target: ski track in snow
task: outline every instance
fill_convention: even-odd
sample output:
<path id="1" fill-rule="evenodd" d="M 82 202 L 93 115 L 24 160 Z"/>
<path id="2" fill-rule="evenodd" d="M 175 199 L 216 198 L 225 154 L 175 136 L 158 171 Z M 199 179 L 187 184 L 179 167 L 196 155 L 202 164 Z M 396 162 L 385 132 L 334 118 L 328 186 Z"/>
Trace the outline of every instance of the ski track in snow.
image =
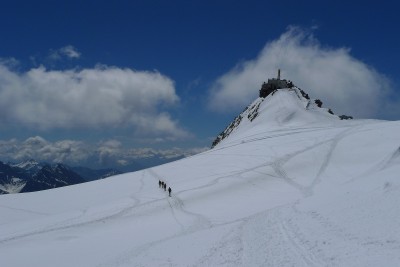
<path id="1" fill-rule="evenodd" d="M 241 237 L 241 233 L 245 220 L 242 222 L 238 223 L 238 226 L 232 229 L 210 248 L 204 256 L 198 260 L 198 262 L 190 266 L 242 266 L 243 264 L 242 258 L 243 254 L 243 241 Z"/>
<path id="2" fill-rule="evenodd" d="M 319 169 L 317 174 L 312 183 L 310 187 L 310 191 L 311 189 L 312 191 L 316 184 L 320 183 L 321 181 L 321 176 L 325 171 L 330 162 L 333 153 L 335 149 L 339 142 L 347 136 L 353 133 L 354 132 L 356 132 L 362 127 L 357 125 L 352 127 L 341 132 L 331 140 L 331 144 L 326 156 L 325 156 L 324 160 Z"/>
<path id="3" fill-rule="evenodd" d="M 213 224 L 204 216 L 183 209 L 183 201 L 178 198 L 177 195 L 194 190 L 204 189 L 216 184 L 222 179 L 256 170 L 262 167 L 272 166 L 276 173 L 288 183 L 302 192 L 305 197 L 311 195 L 314 186 L 318 183 L 321 175 L 325 170 L 329 162 L 333 152 L 339 141 L 344 138 L 351 132 L 355 130 L 355 127 L 349 127 L 332 138 L 286 155 L 273 162 L 268 162 L 243 170 L 230 173 L 225 176 L 220 176 L 201 186 L 185 190 L 179 192 L 171 198 L 167 198 L 171 209 L 172 214 L 181 229 L 181 234 L 170 237 L 163 240 L 157 240 L 155 243 L 165 242 L 171 239 L 175 239 L 182 235 L 188 235 L 200 229 L 218 227 L 218 224 Z M 275 219 L 268 224 L 276 227 L 274 233 L 278 233 L 278 239 L 286 244 L 284 247 L 289 247 L 294 256 L 292 262 L 298 266 L 329 266 L 328 261 L 333 259 L 322 259 L 322 257 L 317 255 L 309 245 L 309 241 L 305 238 L 301 236 L 299 229 L 291 219 L 283 218 L 276 212 L 269 216 Z M 238 227 L 227 234 L 208 251 L 194 266 L 207 266 L 216 264 L 219 266 L 242 266 L 242 253 L 244 249 L 243 241 L 241 237 L 241 229 L 247 224 L 244 218 Z M 286 162 L 300 154 L 327 143 L 331 143 L 323 162 L 320 167 L 317 175 L 309 186 L 305 187 L 295 182 L 287 176 L 283 166 Z M 178 212 L 196 217 L 196 220 L 201 221 L 202 227 L 194 229 L 186 228 L 178 219 Z M 138 255 L 151 248 L 152 245 L 147 245 L 135 251 L 137 253 L 125 255 L 124 263 L 129 262 Z M 335 234 L 341 233 L 339 229 L 333 229 L 331 225 L 330 230 Z M 161 178 L 153 171 L 148 171 L 152 174 L 156 180 Z M 261 140 L 265 138 L 257 138 L 257 140 Z M 326 226 L 330 223 L 321 224 Z M 343 236 L 348 239 L 348 235 Z"/>
<path id="4" fill-rule="evenodd" d="M 285 137 L 286 136 L 296 135 L 302 133 L 312 132 L 319 131 L 326 131 L 327 129 L 334 128 L 338 128 L 336 127 L 316 127 L 314 128 L 287 128 L 283 130 L 279 130 L 284 132 L 283 133 L 271 134 L 266 135 L 266 137 L 263 133 L 262 136 L 255 138 L 248 138 L 248 135 L 246 138 L 238 140 L 231 140 L 227 143 L 222 144 L 221 147 L 217 147 L 211 150 L 202 153 L 205 153 L 203 154 L 211 153 L 215 154 L 214 152 L 219 150 L 223 150 L 229 148 L 242 145 L 260 141 L 273 138 Z M 259 135 L 261 134 L 256 134 L 253 136 Z M 196 156 L 195 154 L 194 157 Z"/>
<path id="5" fill-rule="evenodd" d="M 289 154 L 283 156 L 275 160 L 271 165 L 278 177 L 284 179 L 287 183 L 295 188 L 302 193 L 305 197 L 313 194 L 314 187 L 320 182 L 320 178 L 323 173 L 326 169 L 330 162 L 333 152 L 340 141 L 348 135 L 357 130 L 360 126 L 355 126 L 351 127 L 346 127 L 346 129 L 342 131 L 331 139 L 328 139 Z M 316 148 L 317 147 L 329 143 L 330 145 L 329 149 L 320 167 L 316 176 L 308 186 L 302 185 L 296 182 L 288 176 L 284 168 L 284 164 L 295 157 L 303 153 Z"/>
<path id="6" fill-rule="evenodd" d="M 27 232 L 22 234 L 15 234 L 5 238 L 0 238 L 0 244 L 5 243 L 32 236 L 44 234 L 64 230 L 81 227 L 87 226 L 91 224 L 103 223 L 108 220 L 112 220 L 117 218 L 123 216 L 139 206 L 140 200 L 134 196 L 134 194 L 130 196 L 133 201 L 133 204 L 118 211 L 110 214 L 108 213 L 99 217 L 95 219 L 91 217 L 87 220 L 79 221 L 84 218 L 88 211 L 87 209 L 81 211 L 79 215 L 53 224 L 47 225 L 45 227 L 32 231 Z M 140 181 L 140 185 L 138 191 L 135 193 L 138 193 L 143 190 L 144 184 L 144 172 Z M 148 202 L 144 204 L 149 204 Z"/>
<path id="7" fill-rule="evenodd" d="M 306 244 L 307 241 L 301 238 L 298 232 L 294 231 L 291 225 L 291 220 L 281 220 L 278 222 L 280 232 L 282 237 L 284 241 L 295 255 L 298 258 L 302 260 L 305 266 L 322 266 L 326 265 L 316 257 Z"/>
<path id="8" fill-rule="evenodd" d="M 194 218 L 196 222 L 202 226 L 201 228 L 207 227 L 211 226 L 211 222 L 204 216 L 200 214 L 192 212 L 189 211 L 184 208 L 184 202 L 179 198 L 177 194 L 172 193 L 170 198 L 167 195 L 166 200 L 167 200 L 173 216 L 178 224 L 181 228 L 182 231 L 186 231 L 186 229 L 184 225 L 179 221 L 179 213 L 184 216 L 188 216 Z M 160 175 L 159 175 L 153 170 L 149 169 L 149 172 L 155 179 L 162 180 Z M 193 188 L 195 189 L 186 190 L 185 193 L 186 191 L 195 190 L 199 188 Z M 178 192 L 182 194 L 183 191 Z M 213 182 L 214 185 L 217 182 Z M 189 229 L 193 227 L 189 226 Z M 214 179 L 217 180 L 219 179 Z"/>
<path id="9" fill-rule="evenodd" d="M 179 226 L 181 230 L 181 235 L 169 237 L 164 240 L 157 240 L 156 243 L 164 242 L 182 235 L 186 235 L 200 229 L 216 227 L 221 225 L 211 223 L 205 216 L 188 211 L 183 208 L 183 201 L 177 197 L 181 193 L 208 188 L 216 184 L 223 179 L 257 170 L 262 167 L 272 166 L 279 176 L 285 180 L 289 184 L 297 188 L 306 196 L 310 194 L 311 188 L 304 187 L 296 183 L 287 176 L 283 167 L 283 164 L 292 158 L 316 147 L 327 143 L 331 143 L 330 155 L 338 141 L 345 136 L 345 132 L 350 131 L 347 129 L 340 133 L 333 139 L 325 140 L 301 150 L 287 155 L 273 162 L 268 162 L 243 170 L 230 173 L 227 175 L 213 179 L 207 184 L 181 191 L 174 195 L 170 198 L 166 197 L 169 203 L 172 215 Z M 241 266 L 241 261 L 240 252 L 243 251 L 243 245 L 237 245 L 241 243 L 241 238 L 231 232 L 213 247 L 210 250 L 195 266 L 202 266 L 217 262 L 219 266 Z M 289 230 L 287 224 L 283 222 L 275 222 L 273 223 L 279 225 L 280 238 L 284 239 L 298 257 L 302 259 L 306 266 L 322 266 L 313 254 L 309 254 L 307 249 L 302 245 L 301 241 L 296 241 L 295 236 L 297 234 Z M 178 212 L 185 215 L 194 216 L 196 220 L 201 222 L 201 226 L 194 229 L 186 228 L 179 220 Z M 134 257 L 142 253 L 151 247 L 151 245 L 147 245 L 135 251 L 137 253 L 129 253 L 122 258 L 126 258 L 122 262 L 126 263 L 127 261 L 131 262 Z M 222 259 L 218 256 L 223 247 L 228 247 L 232 250 L 232 243 L 235 244 L 233 251 L 224 253 Z M 150 169 L 149 172 L 155 180 L 162 180 L 161 176 L 154 171 Z M 320 175 L 329 161 L 328 155 L 324 162 L 325 167 L 321 167 L 318 175 Z M 243 227 L 245 219 L 243 220 L 239 228 Z M 237 228 L 235 232 L 240 232 Z M 260 140 L 265 138 L 257 138 Z M 230 246 L 226 246 L 229 242 Z M 314 180 L 312 186 L 315 184 Z"/>
<path id="10" fill-rule="evenodd" d="M 11 207 L 3 205 L 0 205 L 0 207 L 12 210 L 26 212 L 26 213 L 30 213 L 40 215 L 49 215 L 49 213 L 40 212 L 26 209 L 18 208 Z"/>
<path id="11" fill-rule="evenodd" d="M 38 235 L 45 234 L 58 231 L 87 226 L 91 224 L 103 223 L 106 221 L 115 219 L 129 212 L 137 206 L 138 202 L 139 201 L 135 201 L 132 206 L 129 206 L 115 213 L 103 215 L 98 218 L 94 219 L 91 216 L 89 220 L 78 221 L 82 218 L 84 218 L 87 213 L 87 210 L 83 210 L 80 215 L 69 219 L 58 222 L 54 224 L 46 225 L 46 226 L 36 230 L 27 232 L 22 234 L 15 234 L 5 238 L 0 239 L 0 244 L 6 243 L 12 241 L 32 236 Z"/>

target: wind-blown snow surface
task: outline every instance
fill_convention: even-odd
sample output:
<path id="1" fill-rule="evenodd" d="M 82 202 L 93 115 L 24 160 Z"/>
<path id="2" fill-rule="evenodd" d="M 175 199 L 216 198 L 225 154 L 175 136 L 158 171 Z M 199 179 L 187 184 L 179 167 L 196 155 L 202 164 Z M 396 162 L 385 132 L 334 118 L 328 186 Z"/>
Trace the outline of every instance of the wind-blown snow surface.
<path id="1" fill-rule="evenodd" d="M 311 107 L 292 90 L 280 90 L 264 100 L 258 98 L 254 104 L 260 103 L 258 117 L 251 122 L 246 119 L 224 140 L 212 150 L 178 161 L 147 170 L 116 176 L 103 180 L 40 192 L 0 196 L 0 252 L 1 266 L 400 266 L 400 134 L 400 123 L 371 120 L 341 121 L 321 109 Z M 171 198 L 157 186 L 159 178 L 165 180 L 174 190 Z"/>

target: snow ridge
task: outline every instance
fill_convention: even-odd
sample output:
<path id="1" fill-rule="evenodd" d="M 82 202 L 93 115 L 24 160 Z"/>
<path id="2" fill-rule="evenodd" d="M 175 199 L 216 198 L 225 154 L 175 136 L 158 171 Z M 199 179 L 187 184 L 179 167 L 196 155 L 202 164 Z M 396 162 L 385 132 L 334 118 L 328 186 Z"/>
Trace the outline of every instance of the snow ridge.
<path id="1" fill-rule="evenodd" d="M 321 121 L 327 121 L 340 119 L 336 116 L 333 116 L 329 109 L 318 107 L 314 99 L 310 99 L 304 91 L 294 86 L 295 87 L 275 90 L 265 98 L 259 97 L 251 104 L 238 116 L 228 126 L 224 131 L 219 134 L 212 144 L 212 148 L 216 147 L 219 143 L 224 140 L 239 128 L 253 128 L 248 124 L 257 119 L 257 124 L 261 124 L 266 126 L 273 127 L 277 125 L 281 127 L 293 121 L 297 123 L 307 123 Z M 296 116 L 297 116 L 296 120 L 291 120 Z"/>

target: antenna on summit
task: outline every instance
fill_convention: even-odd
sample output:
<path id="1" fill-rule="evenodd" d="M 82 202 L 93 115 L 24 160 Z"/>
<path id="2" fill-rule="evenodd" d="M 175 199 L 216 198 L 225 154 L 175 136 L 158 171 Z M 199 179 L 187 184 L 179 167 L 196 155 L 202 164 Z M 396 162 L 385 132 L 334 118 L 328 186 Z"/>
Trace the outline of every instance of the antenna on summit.
<path id="1" fill-rule="evenodd" d="M 292 82 L 285 79 L 280 79 L 281 70 L 279 68 L 278 70 L 278 74 L 277 78 L 268 79 L 268 82 L 266 83 L 264 82 L 259 92 L 260 93 L 259 96 L 263 98 L 267 97 L 269 94 L 273 93 L 278 89 L 292 88 L 293 87 L 293 83 Z"/>

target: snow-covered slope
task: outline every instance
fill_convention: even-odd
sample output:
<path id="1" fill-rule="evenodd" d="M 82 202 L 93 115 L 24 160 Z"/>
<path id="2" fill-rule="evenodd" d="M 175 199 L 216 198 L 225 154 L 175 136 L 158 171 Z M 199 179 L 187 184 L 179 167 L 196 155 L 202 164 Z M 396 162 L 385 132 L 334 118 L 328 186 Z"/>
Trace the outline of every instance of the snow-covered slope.
<path id="1" fill-rule="evenodd" d="M 245 119 L 229 135 L 212 150 L 178 161 L 147 170 L 116 176 L 103 180 L 40 192 L 0 196 L 0 258 L 3 266 L 400 266 L 400 179 L 400 122 L 369 120 L 341 121 L 325 111 L 308 104 L 292 90 L 279 90 L 264 100 L 257 98 L 258 114 L 253 120 Z M 165 181 L 173 190 L 171 198 L 158 185 L 159 178 Z"/>

